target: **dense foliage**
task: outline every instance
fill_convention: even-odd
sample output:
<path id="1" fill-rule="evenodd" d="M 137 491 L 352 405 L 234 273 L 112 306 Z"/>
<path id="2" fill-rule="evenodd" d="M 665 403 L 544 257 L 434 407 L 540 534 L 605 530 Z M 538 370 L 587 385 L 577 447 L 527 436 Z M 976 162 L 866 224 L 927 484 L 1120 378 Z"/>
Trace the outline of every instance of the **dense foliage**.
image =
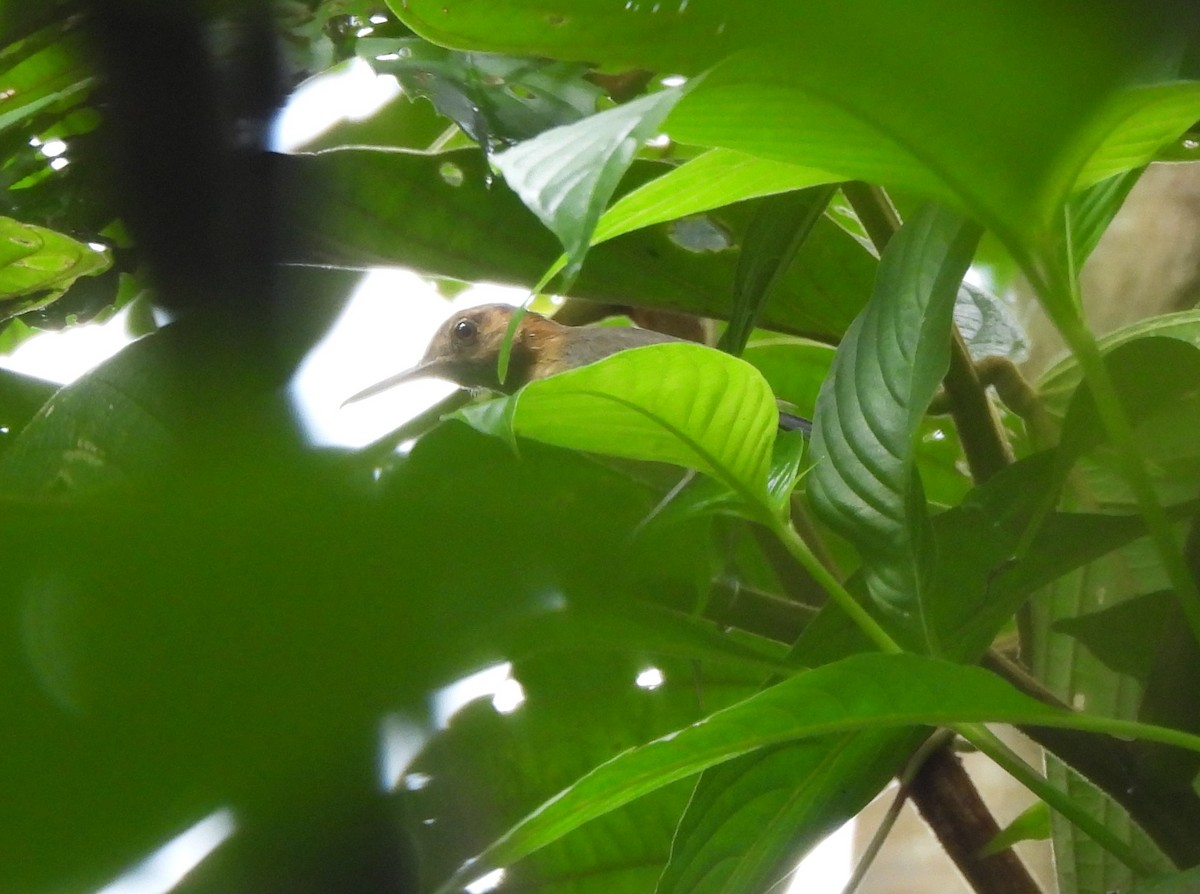
<path id="1" fill-rule="evenodd" d="M 976 890 L 1024 890 L 1009 861 L 954 833 L 975 794 L 938 755 L 948 737 L 973 744 L 1031 788 L 1051 811 L 1018 834 L 1052 833 L 1060 891 L 1194 891 L 1200 859 L 1200 536 L 1200 314 L 1159 316 L 1098 341 L 1083 321 L 1078 273 L 1148 163 L 1195 157 L 1200 91 L 1197 14 L 1186 4 L 1047 2 L 700 0 L 422 0 L 164 4 L 0 1 L 0 341 L 134 307 L 146 336 L 67 389 L 0 372 L 0 494 L 4 540 L 2 890 L 96 890 L 201 820 L 221 842 L 176 891 L 453 891 L 502 868 L 501 891 L 767 892 L 804 853 L 899 774 Z M 683 344 L 647 347 L 472 405 L 425 430 L 410 452 L 314 450 L 291 415 L 285 384 L 365 266 L 403 264 L 446 284 L 491 280 L 607 305 L 675 311 L 723 321 L 722 352 Z M 263 150 L 272 113 L 301 80 L 354 58 L 398 79 L 405 92 L 365 121 L 342 123 L 291 156 Z M 962 281 L 971 269 L 1001 286 L 1022 277 L 1071 350 L 1033 383 L 1017 369 L 1026 344 L 1007 301 Z M 429 698 L 440 686 L 505 661 L 525 698 L 512 712 L 476 700 L 439 728 Z M 1046 772 L 1019 761 L 984 723 L 1014 723 L 1049 751 Z M 815 419 L 813 436 L 776 431 L 776 396 Z M 174 321 L 157 329 L 151 304 Z"/>

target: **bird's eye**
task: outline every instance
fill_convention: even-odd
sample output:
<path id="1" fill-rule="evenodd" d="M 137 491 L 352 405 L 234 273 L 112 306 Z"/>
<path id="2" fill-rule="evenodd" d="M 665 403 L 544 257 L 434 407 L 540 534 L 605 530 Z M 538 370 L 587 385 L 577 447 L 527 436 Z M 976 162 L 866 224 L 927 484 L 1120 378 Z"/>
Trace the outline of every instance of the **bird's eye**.
<path id="1" fill-rule="evenodd" d="M 478 326 L 473 320 L 467 319 L 461 319 L 454 324 L 452 328 L 452 333 L 455 341 L 464 344 L 474 341 L 478 333 Z"/>

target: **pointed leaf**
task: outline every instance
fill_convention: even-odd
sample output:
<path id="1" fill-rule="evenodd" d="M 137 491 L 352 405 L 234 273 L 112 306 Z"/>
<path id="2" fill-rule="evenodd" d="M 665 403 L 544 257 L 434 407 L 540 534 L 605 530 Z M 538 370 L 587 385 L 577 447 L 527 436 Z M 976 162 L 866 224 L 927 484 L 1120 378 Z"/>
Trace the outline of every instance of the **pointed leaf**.
<path id="1" fill-rule="evenodd" d="M 1024 811 L 997 834 L 980 853 L 980 857 L 987 857 L 1001 852 L 1022 841 L 1050 839 L 1050 810 L 1044 802 L 1038 801 Z"/>
<path id="2" fill-rule="evenodd" d="M 734 287 L 733 303 L 729 323 L 718 345 L 721 349 L 737 355 L 742 353 L 768 299 L 823 214 L 835 189 L 832 184 L 771 196 L 764 199 L 749 227 L 741 249 Z"/>
<path id="3" fill-rule="evenodd" d="M 1200 751 L 1200 737 L 1152 726 L 1069 712 L 1042 704 L 1022 694 L 988 671 L 904 653 L 895 655 L 863 654 L 811 670 L 778 684 L 682 730 L 626 752 L 605 763 L 545 803 L 464 867 L 439 890 L 445 892 L 540 849 L 583 823 L 668 784 L 735 757 L 779 743 L 809 737 L 872 728 L 976 722 L 1024 723 L 1139 736 Z"/>
<path id="4" fill-rule="evenodd" d="M 758 158 L 741 152 L 718 148 L 706 152 L 625 195 L 603 214 L 592 237 L 594 244 L 643 227 L 700 213 L 739 201 L 834 182 L 838 177 L 826 171 Z"/>

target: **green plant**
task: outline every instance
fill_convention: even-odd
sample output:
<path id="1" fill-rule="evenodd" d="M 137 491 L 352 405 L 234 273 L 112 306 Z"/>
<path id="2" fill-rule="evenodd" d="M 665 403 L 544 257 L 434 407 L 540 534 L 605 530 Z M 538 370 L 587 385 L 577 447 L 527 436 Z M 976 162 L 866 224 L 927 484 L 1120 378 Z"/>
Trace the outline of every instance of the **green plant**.
<path id="1" fill-rule="evenodd" d="M 803 853 L 900 775 L 923 808 L 945 800 L 928 776 L 947 777 L 940 726 L 987 753 L 1050 805 L 1061 890 L 1188 890 L 1200 860 L 1196 686 L 1200 614 L 1195 539 L 1200 318 L 1193 311 L 1154 319 L 1099 342 L 1082 321 L 1078 272 L 1147 163 L 1192 154 L 1200 94 L 1186 7 L 1054 2 L 792 3 L 398 0 L 388 16 L 368 3 L 283 4 L 154 13 L 133 3 L 8 12 L 0 82 L 21 104 L 0 111 L 13 246 L 0 282 L 16 324 L 59 325 L 83 288 L 94 312 L 147 290 L 180 318 L 55 395 L 4 375 L 0 486 L 7 544 L 8 754 L 21 766 L 0 819 L 28 844 L 5 871 L 23 891 L 101 882 L 206 812 L 228 804 L 240 830 L 184 883 L 184 889 L 454 890 L 500 867 L 511 890 L 765 892 Z M 387 262 L 448 280 L 498 280 L 595 301 L 697 314 L 726 321 L 725 354 L 682 344 L 639 349 L 460 410 L 401 455 L 312 450 L 291 422 L 281 384 L 334 311 L 349 269 Z M 268 46 L 303 74 L 357 53 L 408 91 L 368 121 L 339 125 L 302 154 L 239 156 L 233 127 L 283 93 L 243 63 Z M 1072 352 L 1034 384 L 1021 380 L 1005 302 L 961 283 L 971 267 L 1021 271 Z M 423 710 L 430 690 L 495 661 L 509 661 L 528 701 L 511 715 L 477 702 L 436 731 Z M 382 793 L 371 777 L 375 749 L 406 729 L 421 745 L 399 790 Z M 936 831 L 978 890 L 1015 890 L 999 868 L 943 824 Z M 983 723 L 1016 723 L 1054 756 L 1045 776 L 1013 756 Z M 29 139 L 76 141 L 70 180 L 40 168 Z M 813 440 L 776 432 L 773 393 L 814 416 Z M 28 278 L 31 227 L 44 228 L 45 279 Z M 993 324 L 963 335 L 954 319 L 969 304 Z M 164 168 L 130 163 L 153 139 L 163 139 Z M 666 676 L 651 692 L 632 685 L 647 664 Z"/>

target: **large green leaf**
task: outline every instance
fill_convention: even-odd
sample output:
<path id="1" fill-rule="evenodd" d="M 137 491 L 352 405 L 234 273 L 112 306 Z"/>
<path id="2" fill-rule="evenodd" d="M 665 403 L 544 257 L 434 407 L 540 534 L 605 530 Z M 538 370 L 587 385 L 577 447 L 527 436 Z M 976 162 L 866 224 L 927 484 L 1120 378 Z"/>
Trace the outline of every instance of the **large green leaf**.
<path id="1" fill-rule="evenodd" d="M 871 302 L 847 332 L 817 403 L 813 448 L 815 463 L 807 493 L 821 516 L 835 529 L 852 540 L 862 552 L 872 597 L 909 639 L 923 650 L 939 651 L 935 632 L 923 618 L 922 589 L 931 570 L 927 510 L 914 462 L 914 437 L 926 408 L 948 367 L 951 316 L 962 276 L 970 262 L 978 233 L 954 214 L 929 207 L 910 219 L 885 250 Z"/>
<path id="2" fill-rule="evenodd" d="M 351 457 L 315 454 L 288 428 L 280 394 L 265 406 L 217 380 L 207 401 L 196 398 L 205 381 L 177 374 L 191 353 L 167 331 L 134 345 L 109 364 L 103 392 L 86 380 L 66 392 L 39 421 L 51 450 L 30 450 L 16 475 L 25 498 L 8 502 L 2 521 L 7 560 L 4 585 L 2 741 L 5 755 L 0 829 L 19 830 L 23 848 L 3 859 L 5 882 L 21 890 L 97 889 L 220 804 L 237 803 L 239 830 L 196 891 L 260 890 L 287 877 L 297 889 L 312 879 L 290 876 L 279 846 L 260 837 L 265 823 L 299 824 L 297 847 L 339 866 L 358 857 L 363 819 L 346 802 L 376 788 L 380 723 L 394 711 L 422 720 L 427 690 L 503 656 L 521 621 L 583 606 L 606 613 L 615 636 L 622 634 L 617 608 L 631 599 L 695 588 L 695 568 L 705 566 L 708 541 L 694 526 L 629 536 L 657 499 L 645 487 L 573 453 L 525 443 L 519 460 L 494 440 L 453 424 L 428 434 L 394 472 L 377 481 Z M 73 470 L 89 465 L 125 473 L 104 492 L 79 501 L 80 475 L 53 481 L 65 452 Z M 653 636 L 688 658 L 717 653 L 715 642 L 698 652 L 660 627 Z M 247 403 L 254 427 L 231 434 L 221 416 Z M 386 854 L 397 850 L 390 822 L 368 831 Z M 348 844 L 335 833 L 344 821 L 356 831 Z"/>
<path id="3" fill-rule="evenodd" d="M 775 685 L 696 724 L 622 754 L 599 767 L 545 803 L 459 871 L 440 890 L 447 891 L 494 868 L 507 865 L 547 845 L 578 826 L 676 780 L 752 751 L 797 739 L 883 727 L 979 722 L 1027 723 L 1142 736 L 1200 750 L 1200 737 L 1161 728 L 1074 713 L 1047 706 L 1022 694 L 986 671 L 904 653 L 891 655 L 863 654 L 817 668 Z"/>
<path id="4" fill-rule="evenodd" d="M 838 179 L 863 179 L 899 186 L 959 207 L 1021 245 L 1045 229 L 1086 163 L 1108 172 L 1121 163 L 1141 165 L 1143 152 L 1130 152 L 1131 137 L 1104 140 L 1117 129 L 1170 140 L 1172 128 L 1157 123 L 1168 103 L 1157 94 L 1124 87 L 1136 75 L 1165 72 L 1177 22 L 1133 3 L 1110 4 L 1103 14 L 1072 0 L 961 5 L 947 0 L 924 0 L 899 6 L 879 0 L 857 5 L 851 18 L 834 0 L 797 5 L 765 0 L 743 5 L 733 14 L 720 3 L 620 6 L 598 1 L 559 3 L 410 0 L 395 4 L 397 14 L 417 31 L 440 43 L 695 75 L 721 63 L 670 116 L 667 130 L 682 142 L 738 149 L 761 157 L 838 172 Z"/>
<path id="5" fill-rule="evenodd" d="M 699 470 L 721 482 L 749 506 L 770 506 L 767 490 L 768 472 L 778 416 L 770 387 L 750 364 L 704 346 L 683 343 L 651 346 L 625 351 L 594 364 L 530 383 L 514 395 L 462 410 L 460 415 L 480 430 L 503 437 L 519 436 L 574 449 L 641 460 L 668 462 Z"/>

